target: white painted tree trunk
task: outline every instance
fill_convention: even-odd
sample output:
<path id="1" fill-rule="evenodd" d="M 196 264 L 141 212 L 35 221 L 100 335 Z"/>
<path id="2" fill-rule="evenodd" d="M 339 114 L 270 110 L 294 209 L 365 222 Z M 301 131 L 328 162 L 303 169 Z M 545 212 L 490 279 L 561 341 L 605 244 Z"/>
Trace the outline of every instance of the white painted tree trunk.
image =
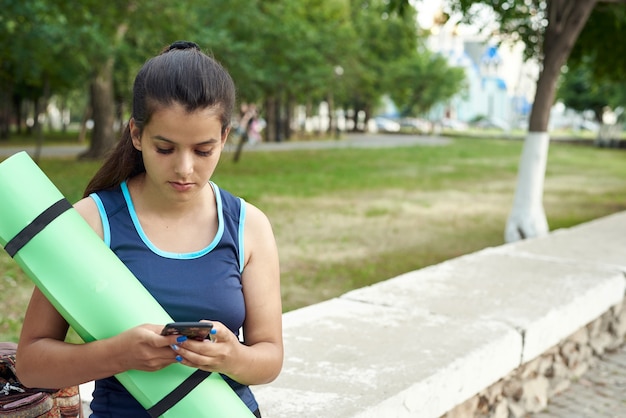
<path id="1" fill-rule="evenodd" d="M 523 239 L 542 236 L 547 234 L 549 230 L 543 206 L 543 191 L 549 143 L 549 134 L 545 132 L 528 132 L 524 144 L 519 167 L 516 190 L 512 210 L 508 218 L 505 231 L 505 242 L 511 242 Z"/>

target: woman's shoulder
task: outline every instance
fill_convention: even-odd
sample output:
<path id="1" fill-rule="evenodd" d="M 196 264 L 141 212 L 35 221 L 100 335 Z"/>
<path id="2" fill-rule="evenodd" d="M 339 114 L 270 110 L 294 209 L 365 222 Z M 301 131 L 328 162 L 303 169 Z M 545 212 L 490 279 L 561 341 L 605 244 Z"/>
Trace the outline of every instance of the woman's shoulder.
<path id="1" fill-rule="evenodd" d="M 257 233 L 261 232 L 265 235 L 266 234 L 272 234 L 272 228 L 271 223 L 267 215 L 260 209 L 254 205 L 248 202 L 242 202 L 245 206 L 245 211 L 246 215 L 245 220 L 246 230 L 253 231 Z"/>
<path id="2" fill-rule="evenodd" d="M 95 201 L 90 197 L 85 197 L 74 204 L 74 208 L 98 235 L 103 236 L 102 222 L 100 218 L 99 210 Z"/>
<path id="3" fill-rule="evenodd" d="M 103 235 L 103 231 L 101 215 L 101 205 L 107 206 L 107 202 L 117 202 L 114 206 L 118 206 L 124 203 L 120 185 L 109 189 L 95 192 L 88 196 L 83 198 L 74 204 L 74 207 L 77 211 L 97 233 L 101 236 Z"/>

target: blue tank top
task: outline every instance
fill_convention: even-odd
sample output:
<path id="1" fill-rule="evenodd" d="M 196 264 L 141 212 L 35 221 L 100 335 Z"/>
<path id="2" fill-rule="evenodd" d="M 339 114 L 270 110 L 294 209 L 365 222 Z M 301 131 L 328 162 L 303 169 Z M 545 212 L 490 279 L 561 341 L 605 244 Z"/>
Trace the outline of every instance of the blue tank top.
<path id="1" fill-rule="evenodd" d="M 210 182 L 216 198 L 218 219 L 218 230 L 212 242 L 205 248 L 193 253 L 174 253 L 163 251 L 150 242 L 139 222 L 126 182 L 113 190 L 97 192 L 91 195 L 99 210 L 103 226 L 104 241 L 175 321 L 197 321 L 203 319 L 220 321 L 237 336 L 245 318 L 245 307 L 242 290 L 241 275 L 243 268 L 243 227 L 245 219 L 245 205 L 242 199 L 234 196 Z M 91 406 L 94 418 L 113 417 L 149 417 L 145 410 L 115 378 L 111 377 L 96 382 Z M 223 376 L 225 380 L 253 412 L 259 408 L 250 388 Z"/>

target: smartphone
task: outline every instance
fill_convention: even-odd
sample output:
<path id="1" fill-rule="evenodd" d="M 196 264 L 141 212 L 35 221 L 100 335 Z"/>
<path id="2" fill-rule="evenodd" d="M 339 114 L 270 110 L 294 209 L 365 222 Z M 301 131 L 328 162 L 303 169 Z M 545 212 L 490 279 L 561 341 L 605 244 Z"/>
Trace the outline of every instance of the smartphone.
<path id="1" fill-rule="evenodd" d="M 161 335 L 184 335 L 191 339 L 202 340 L 208 338 L 213 325 L 211 322 L 172 322 L 174 323 L 169 323 L 162 329 Z"/>

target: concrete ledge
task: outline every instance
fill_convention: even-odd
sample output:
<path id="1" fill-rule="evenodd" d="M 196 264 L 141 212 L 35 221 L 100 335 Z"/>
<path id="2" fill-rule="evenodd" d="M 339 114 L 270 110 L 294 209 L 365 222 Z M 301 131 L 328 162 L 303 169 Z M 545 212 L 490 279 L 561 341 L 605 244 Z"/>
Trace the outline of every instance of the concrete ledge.
<path id="1" fill-rule="evenodd" d="M 254 388 L 265 418 L 300 417 L 439 417 L 457 405 L 537 356 L 622 301 L 625 292 L 626 250 L 626 213 L 621 213 L 566 230 L 557 231 L 545 237 L 488 249 L 347 293 L 339 298 L 284 314 L 285 364 L 280 377 L 271 384 Z"/>
<path id="2" fill-rule="evenodd" d="M 409 314 L 402 309 L 342 299 L 333 299 L 285 315 L 286 366 L 279 380 L 264 389 L 257 387 L 254 392 L 261 394 L 264 416 L 277 416 L 346 417 L 374 407 L 387 398 L 393 398 L 400 406 L 397 416 L 404 410 L 416 412 L 426 408 L 436 414 L 445 413 L 450 402 L 461 402 L 475 392 L 464 383 L 470 378 L 480 386 L 485 386 L 520 363 L 521 336 L 507 325 L 493 321 L 454 320 L 422 311 L 414 311 Z M 488 361 L 492 367 L 477 371 L 478 366 Z M 434 396 L 437 392 L 449 394 L 451 398 Z M 432 394 L 433 386 L 441 389 Z"/>

